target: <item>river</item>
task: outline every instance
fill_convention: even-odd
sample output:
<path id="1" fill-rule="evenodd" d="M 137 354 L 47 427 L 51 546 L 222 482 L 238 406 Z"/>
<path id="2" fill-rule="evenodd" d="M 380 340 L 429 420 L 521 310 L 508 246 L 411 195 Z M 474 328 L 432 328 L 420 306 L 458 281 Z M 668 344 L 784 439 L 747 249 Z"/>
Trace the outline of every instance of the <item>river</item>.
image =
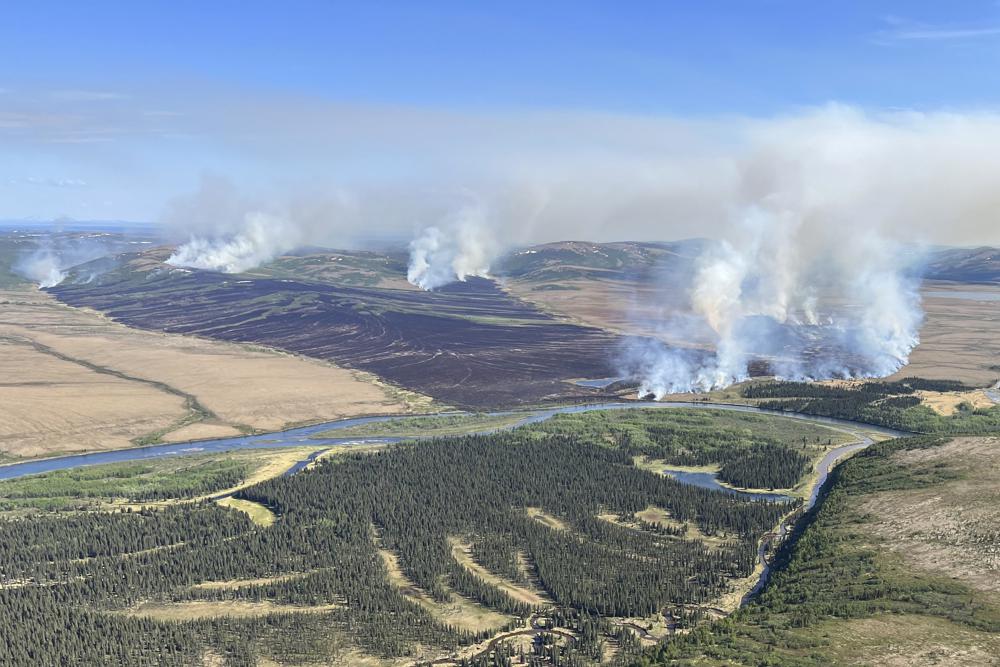
<path id="1" fill-rule="evenodd" d="M 389 437 L 316 438 L 317 434 L 365 424 L 383 422 L 409 417 L 396 415 L 354 418 L 324 423 L 274 433 L 251 435 L 113 450 L 24 461 L 0 466 L 0 480 L 91 465 L 147 460 L 170 456 L 191 455 L 249 449 L 308 446 L 322 448 L 331 446 L 385 444 L 413 438 Z M 526 412 L 525 418 L 503 428 L 508 429 L 544 421 L 558 414 L 573 414 L 601 410 L 690 408 L 695 409 L 714 409 L 774 415 L 792 419 L 798 419 L 838 427 L 860 435 L 860 431 L 877 432 L 892 438 L 903 434 L 897 431 L 843 420 L 759 409 L 753 406 L 699 402 L 607 402 L 595 404 L 564 406 Z M 490 416 L 509 416 L 519 411 L 500 411 L 486 414 Z"/>
<path id="2" fill-rule="evenodd" d="M 275 433 L 243 436 L 165 445 L 159 445 L 32 460 L 0 466 L 0 480 L 86 466 L 235 450 L 309 446 L 323 451 L 315 451 L 284 473 L 293 475 L 303 469 L 331 446 L 384 444 L 413 438 L 389 437 L 315 438 L 316 434 L 344 429 L 360 425 L 410 417 L 397 415 L 354 418 L 297 428 Z M 499 430 L 510 429 L 547 420 L 559 414 L 574 414 L 602 410 L 650 409 L 708 409 L 763 414 L 817 423 L 855 435 L 858 441 L 836 447 L 827 453 L 817 466 L 817 474 L 805 505 L 806 510 L 814 504 L 831 469 L 845 456 L 873 444 L 872 433 L 890 438 L 908 435 L 899 431 L 845 420 L 769 410 L 743 405 L 700 402 L 640 402 L 636 401 L 567 406 L 525 412 L 524 418 Z M 664 469 L 679 481 L 755 499 L 778 501 L 791 499 L 781 494 L 748 492 L 720 485 L 713 473 L 695 473 Z M 747 601 L 763 588 L 770 576 L 770 567 L 765 558 L 767 544 L 762 540 L 758 552 L 758 559 L 763 565 L 761 576 L 741 604 Z M 780 538 L 790 529 L 785 521 L 776 530 Z M 488 416 L 510 416 L 519 411 L 497 411 Z"/>

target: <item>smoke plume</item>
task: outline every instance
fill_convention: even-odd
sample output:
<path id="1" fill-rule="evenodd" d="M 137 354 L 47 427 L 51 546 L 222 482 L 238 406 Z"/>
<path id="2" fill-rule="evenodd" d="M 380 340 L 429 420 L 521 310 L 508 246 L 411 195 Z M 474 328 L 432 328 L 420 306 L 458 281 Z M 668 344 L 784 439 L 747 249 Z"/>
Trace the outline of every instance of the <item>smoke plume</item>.
<path id="1" fill-rule="evenodd" d="M 63 269 L 67 267 L 51 247 L 43 247 L 22 258 L 14 267 L 16 272 L 35 283 L 42 288 L 54 287 L 62 282 L 67 277 Z"/>
<path id="2" fill-rule="evenodd" d="M 623 372 L 640 381 L 640 394 L 659 397 L 672 393 L 718 389 L 749 378 L 752 362 L 759 362 L 769 373 L 788 380 L 887 376 L 902 368 L 917 343 L 921 318 L 917 256 L 874 232 L 854 231 L 854 236 L 839 237 L 837 227 L 810 229 L 796 214 L 749 211 L 732 238 L 709 244 L 694 263 L 689 284 L 672 286 L 687 291 L 689 309 L 661 323 L 674 341 L 691 329 L 691 319 L 701 324 L 712 352 L 666 345 L 658 341 L 632 341 L 623 352 Z"/>
<path id="3" fill-rule="evenodd" d="M 262 212 L 257 211 L 247 213 L 241 229 L 233 234 L 217 237 L 194 236 L 180 246 L 166 261 L 171 265 L 232 273 L 240 273 L 270 261 L 279 255 L 297 248 L 302 242 L 296 226 L 289 224 L 281 218 Z"/>
<path id="4" fill-rule="evenodd" d="M 431 226 L 426 228 L 409 244 L 410 254 L 407 278 L 410 283 L 425 290 L 433 290 L 455 281 L 465 281 L 468 276 L 488 277 L 491 263 L 498 251 L 497 245 L 489 232 L 480 209 L 466 208 L 444 226 Z"/>
<path id="5" fill-rule="evenodd" d="M 174 206 L 168 218 L 185 243 L 171 261 L 228 271 L 244 269 L 301 245 L 343 247 L 375 230 L 392 240 L 411 241 L 408 278 L 427 290 L 467 276 L 486 274 L 498 253 L 512 246 L 573 239 L 658 241 L 697 237 L 707 239 L 704 252 L 664 285 L 657 338 L 669 344 L 637 343 L 622 354 L 621 368 L 654 393 L 724 386 L 760 369 L 786 377 L 880 376 L 899 369 L 916 343 L 921 317 L 917 281 L 920 257 L 900 244 L 987 244 L 1000 242 L 1000 114 L 983 112 L 869 112 L 836 104 L 771 118 L 725 117 L 682 118 L 566 112 L 491 114 L 438 113 L 432 110 L 327 108 L 303 115 L 300 107 L 276 109 L 237 135 L 263 138 L 253 154 L 267 157 L 262 172 L 293 162 L 305 168 L 323 196 L 246 199 L 217 186 L 207 187 L 186 206 Z M 220 131 L 249 120 L 236 113 L 219 119 Z M 471 213 L 460 208 L 470 195 L 477 204 Z M 648 314 L 659 304 L 642 303 Z"/>
<path id="6" fill-rule="evenodd" d="M 21 255 L 13 266 L 15 272 L 37 284 L 41 288 L 55 287 L 63 282 L 69 276 L 71 268 L 128 247 L 127 242 L 103 233 L 67 234 L 58 232 L 39 238 L 38 245 L 30 251 Z"/>

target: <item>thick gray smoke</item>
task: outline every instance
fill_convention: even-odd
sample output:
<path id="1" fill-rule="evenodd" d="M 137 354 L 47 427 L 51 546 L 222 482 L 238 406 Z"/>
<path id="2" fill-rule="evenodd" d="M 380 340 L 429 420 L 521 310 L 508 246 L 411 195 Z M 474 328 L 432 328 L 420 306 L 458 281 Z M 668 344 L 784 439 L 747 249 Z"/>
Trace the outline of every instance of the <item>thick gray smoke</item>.
<path id="1" fill-rule="evenodd" d="M 903 367 L 916 344 L 922 319 L 916 258 L 897 243 L 881 238 L 877 232 L 855 228 L 845 235 L 835 226 L 810 229 L 799 215 L 752 210 L 733 231 L 733 238 L 709 244 L 695 262 L 687 285 L 672 285 L 671 289 L 686 289 L 689 308 L 661 322 L 664 337 L 681 343 L 695 321 L 703 326 L 702 337 L 714 352 L 699 351 L 648 340 L 630 343 L 622 358 L 624 373 L 640 381 L 640 394 L 659 397 L 672 393 L 718 389 L 749 378 L 751 363 L 758 362 L 766 372 L 787 379 L 810 379 L 888 376 Z"/>
<path id="2" fill-rule="evenodd" d="M 73 234 L 56 234 L 40 236 L 38 246 L 18 258 L 13 267 L 15 272 L 37 284 L 41 288 L 55 287 L 63 282 L 67 277 L 71 268 L 109 254 L 126 247 L 123 241 L 114 239 L 109 235 L 101 233 Z"/>
<path id="3" fill-rule="evenodd" d="M 465 281 L 469 276 L 488 277 L 490 265 L 499 249 L 488 228 L 482 210 L 478 208 L 466 208 L 444 225 L 427 227 L 409 244 L 410 255 L 407 278 L 410 283 L 425 290 L 433 290 L 455 281 Z"/>

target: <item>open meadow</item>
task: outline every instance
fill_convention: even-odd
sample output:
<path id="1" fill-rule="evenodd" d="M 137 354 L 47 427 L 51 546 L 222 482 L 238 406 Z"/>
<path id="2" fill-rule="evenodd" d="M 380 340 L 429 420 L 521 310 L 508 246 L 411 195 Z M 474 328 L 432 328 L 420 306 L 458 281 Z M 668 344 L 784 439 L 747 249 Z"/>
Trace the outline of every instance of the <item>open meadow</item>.
<path id="1" fill-rule="evenodd" d="M 158 441 L 179 441 L 285 428 L 294 425 L 366 414 L 391 414 L 429 409 L 429 401 L 415 394 L 391 388 L 371 377 L 323 362 L 255 346 L 137 330 L 114 322 L 94 312 L 69 307 L 33 288 L 25 286 L 0 292 L 0 378 L 0 454 L 11 458 L 124 447 Z"/>

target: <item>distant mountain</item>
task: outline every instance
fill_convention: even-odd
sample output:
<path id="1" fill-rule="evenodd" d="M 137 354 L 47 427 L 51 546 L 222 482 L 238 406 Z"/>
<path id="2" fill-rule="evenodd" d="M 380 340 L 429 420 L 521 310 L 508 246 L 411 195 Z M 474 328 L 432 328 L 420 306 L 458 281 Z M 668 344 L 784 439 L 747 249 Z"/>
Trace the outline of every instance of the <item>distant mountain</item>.
<path id="1" fill-rule="evenodd" d="M 622 242 L 600 243 L 569 241 L 537 245 L 510 252 L 495 264 L 493 274 L 526 282 L 549 283 L 562 280 L 591 279 L 626 280 L 642 280 L 653 270 L 666 264 L 672 259 L 688 262 L 698 255 L 705 242 L 697 239 L 670 243 L 638 242 Z"/>
<path id="2" fill-rule="evenodd" d="M 973 283 L 1000 283 L 1000 249 L 984 246 L 976 248 L 948 248 L 935 251 L 932 255 L 925 274 L 926 279 Z"/>

